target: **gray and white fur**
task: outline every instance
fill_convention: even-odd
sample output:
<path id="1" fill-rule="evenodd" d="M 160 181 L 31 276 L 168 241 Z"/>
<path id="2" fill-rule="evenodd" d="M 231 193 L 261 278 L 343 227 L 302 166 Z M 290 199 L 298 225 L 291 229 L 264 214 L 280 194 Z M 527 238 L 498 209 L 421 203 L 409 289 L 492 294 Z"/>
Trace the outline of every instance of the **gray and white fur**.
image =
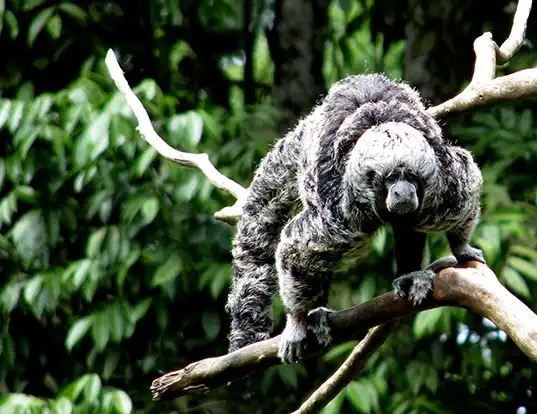
<path id="1" fill-rule="evenodd" d="M 285 308 L 287 319 L 279 354 L 285 363 L 297 361 L 303 354 L 307 330 L 312 330 L 321 344 L 330 343 L 330 333 L 327 325 L 309 326 L 306 319 L 310 312 L 331 312 L 325 308 L 331 276 L 337 263 L 346 255 L 365 253 L 373 235 L 382 225 L 392 225 L 395 237 L 395 255 L 398 277 L 394 282 L 395 291 L 417 305 L 432 291 L 433 270 L 420 270 L 427 232 L 445 232 L 452 252 L 458 262 L 473 260 L 484 261 L 481 251 L 468 244 L 479 218 L 482 176 L 470 153 L 445 141 L 438 124 L 426 111 L 417 92 L 404 83 L 395 82 L 380 74 L 349 76 L 334 84 L 319 105 L 290 132 L 278 141 L 261 163 L 250 186 L 233 244 L 234 278 L 226 309 L 231 315 L 230 351 L 269 337 L 272 328 L 271 301 L 278 288 Z M 303 209 L 297 213 L 297 204 Z"/>

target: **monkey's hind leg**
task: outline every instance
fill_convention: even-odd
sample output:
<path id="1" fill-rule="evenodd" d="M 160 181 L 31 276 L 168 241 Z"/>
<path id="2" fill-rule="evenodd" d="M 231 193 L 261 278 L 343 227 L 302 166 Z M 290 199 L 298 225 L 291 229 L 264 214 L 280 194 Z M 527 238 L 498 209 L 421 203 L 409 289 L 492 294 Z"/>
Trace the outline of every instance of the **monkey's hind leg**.
<path id="1" fill-rule="evenodd" d="M 334 232 L 319 215 L 315 215 L 306 209 L 289 222 L 282 232 L 281 240 L 278 246 L 276 260 L 279 279 L 280 293 L 286 312 L 287 319 L 279 349 L 279 355 L 284 363 L 296 362 L 303 357 L 306 351 L 306 346 L 308 331 L 313 332 L 319 344 L 326 345 L 331 339 L 326 316 L 331 311 L 327 308 L 319 307 L 326 303 L 331 276 L 337 263 L 348 248 L 348 239 L 340 243 L 334 241 Z M 308 315 L 311 311 L 318 314 L 313 318 L 316 322 L 315 326 L 308 326 Z"/>

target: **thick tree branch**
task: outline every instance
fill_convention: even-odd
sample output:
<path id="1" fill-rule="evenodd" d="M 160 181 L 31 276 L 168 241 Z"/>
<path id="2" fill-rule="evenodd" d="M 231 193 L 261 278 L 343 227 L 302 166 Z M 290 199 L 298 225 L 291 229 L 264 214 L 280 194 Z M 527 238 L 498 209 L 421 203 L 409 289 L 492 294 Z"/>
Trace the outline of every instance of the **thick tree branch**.
<path id="1" fill-rule="evenodd" d="M 351 339 L 362 338 L 365 330 L 417 312 L 441 306 L 460 306 L 471 310 L 489 319 L 505 332 L 526 355 L 537 361 L 537 315 L 503 286 L 489 268 L 476 262 L 471 262 L 467 268 L 448 268 L 441 271 L 434 282 L 434 291 L 431 299 L 414 309 L 407 299 L 399 297 L 393 292 L 387 293 L 362 304 L 330 315 L 330 322 L 335 344 Z M 256 371 L 280 363 L 277 353 L 280 335 L 270 339 L 250 345 L 227 355 L 207 359 L 192 363 L 183 369 L 169 373 L 153 381 L 151 388 L 154 399 L 158 400 L 174 398 L 189 393 L 208 390 Z M 322 350 L 312 349 L 311 356 Z M 364 351 L 363 358 L 365 360 L 368 354 Z"/>

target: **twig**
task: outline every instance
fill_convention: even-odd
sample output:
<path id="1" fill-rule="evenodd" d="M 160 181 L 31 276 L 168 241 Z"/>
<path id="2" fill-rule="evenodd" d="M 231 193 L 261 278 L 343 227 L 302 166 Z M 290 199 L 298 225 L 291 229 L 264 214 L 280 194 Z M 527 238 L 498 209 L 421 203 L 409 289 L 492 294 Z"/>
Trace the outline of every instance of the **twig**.
<path id="1" fill-rule="evenodd" d="M 362 371 L 367 361 L 373 353 L 377 351 L 388 338 L 399 324 L 399 318 L 397 320 L 372 328 L 364 339 L 353 349 L 351 353 L 344 362 L 331 377 L 320 386 L 299 408 L 299 409 L 290 414 L 302 414 L 317 413 L 326 405 L 339 394 L 342 389 L 352 381 L 354 377 Z"/>
<path id="2" fill-rule="evenodd" d="M 207 177 L 213 185 L 233 195 L 236 199 L 241 200 L 246 195 L 246 189 L 239 184 L 220 173 L 210 161 L 208 155 L 204 153 L 195 154 L 178 151 L 167 144 L 156 132 L 153 127 L 150 119 L 141 102 L 131 89 L 126 79 L 113 51 L 110 49 L 107 53 L 105 62 L 111 76 L 120 92 L 124 97 L 137 118 L 139 124 L 137 129 L 146 141 L 157 150 L 157 152 L 167 159 L 188 167 L 195 167 L 200 169 Z"/>
<path id="3" fill-rule="evenodd" d="M 537 361 L 537 315 L 503 286 L 489 268 L 477 262 L 471 262 L 467 268 L 448 268 L 441 271 L 435 279 L 433 297 L 418 307 L 412 307 L 407 299 L 399 297 L 393 292 L 387 293 L 357 306 L 330 314 L 329 321 L 334 339 L 333 344 L 365 336 L 363 331 L 413 313 L 441 306 L 458 306 L 467 308 L 489 319 L 502 329 L 527 356 Z M 168 399 L 189 393 L 207 390 L 244 376 L 260 369 L 281 363 L 277 355 L 280 335 L 270 339 L 247 346 L 224 356 L 205 359 L 191 364 L 183 369 L 169 373 L 153 381 L 151 388 L 154 400 Z"/>

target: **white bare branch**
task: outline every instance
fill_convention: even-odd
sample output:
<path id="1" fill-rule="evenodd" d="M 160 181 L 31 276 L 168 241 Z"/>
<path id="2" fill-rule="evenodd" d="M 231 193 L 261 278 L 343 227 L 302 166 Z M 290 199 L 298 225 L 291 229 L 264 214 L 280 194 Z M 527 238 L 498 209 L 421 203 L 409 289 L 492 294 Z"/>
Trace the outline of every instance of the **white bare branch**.
<path id="1" fill-rule="evenodd" d="M 216 214 L 217 218 L 232 220 L 233 217 L 228 218 L 229 214 L 240 214 L 240 200 L 243 199 L 246 193 L 246 189 L 239 184 L 220 173 L 210 161 L 208 155 L 204 153 L 195 154 L 179 151 L 168 145 L 156 132 L 153 127 L 148 114 L 139 99 L 133 92 L 125 78 L 122 70 L 113 51 L 110 49 L 107 53 L 105 61 L 110 74 L 120 92 L 124 97 L 137 118 L 139 124 L 137 129 L 145 140 L 156 149 L 159 154 L 172 161 L 188 167 L 195 167 L 200 169 L 207 177 L 213 185 L 231 194 L 239 201 L 230 212 L 231 207 L 227 208 L 228 214 L 222 212 Z"/>
<path id="2" fill-rule="evenodd" d="M 470 83 L 462 92 L 453 98 L 437 106 L 429 108 L 428 112 L 437 118 L 441 118 L 453 114 L 463 112 L 475 107 L 505 101 L 537 96 L 537 70 L 531 69 L 496 78 L 496 66 L 506 63 L 522 46 L 525 36 L 529 16 L 532 6 L 532 0 L 519 0 L 513 20 L 512 28 L 508 39 L 499 47 L 494 40 L 490 32 L 486 32 L 474 41 L 474 49 L 476 57 L 473 76 Z"/>
<path id="3" fill-rule="evenodd" d="M 511 31 L 509 36 L 497 51 L 497 64 L 501 65 L 507 62 L 521 47 L 525 38 L 527 23 L 532 6 L 532 0 L 519 0 L 515 14 Z"/>

